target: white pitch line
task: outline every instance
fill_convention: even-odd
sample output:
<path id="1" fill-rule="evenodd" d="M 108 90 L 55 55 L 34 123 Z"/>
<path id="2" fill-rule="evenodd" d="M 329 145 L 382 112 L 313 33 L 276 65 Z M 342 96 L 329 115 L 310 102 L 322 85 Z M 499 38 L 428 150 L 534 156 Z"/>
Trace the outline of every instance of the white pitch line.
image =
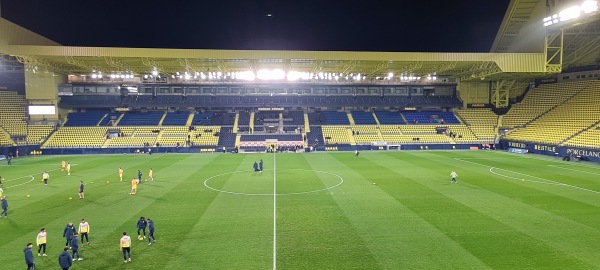
<path id="1" fill-rule="evenodd" d="M 3 189 L 7 189 L 20 186 L 27 184 L 33 181 L 34 181 L 34 177 L 33 176 L 29 176 L 32 178 L 30 180 L 24 183 L 19 184 L 11 186 L 6 187 Z M 22 178 L 26 178 L 24 177 L 19 177 Z"/>
<path id="2" fill-rule="evenodd" d="M 489 170 L 492 174 L 512 179 L 518 180 L 535 183 L 546 184 L 570 187 L 576 189 L 587 191 L 593 193 L 600 194 L 600 191 L 593 190 L 560 182 L 547 179 L 530 175 L 517 172 L 505 169 L 498 168 L 491 166 L 474 162 L 464 160 L 457 158 L 455 159 L 457 160 L 477 165 L 482 166 L 489 167 Z M 495 169 L 501 170 L 524 176 L 529 178 L 533 178 L 542 180 L 543 181 L 528 180 L 530 179 L 525 180 L 522 177 L 521 179 L 494 172 L 494 168 Z"/>
<path id="3" fill-rule="evenodd" d="M 569 168 L 565 168 L 559 165 L 548 165 L 548 166 L 561 169 L 573 171 L 584 173 L 596 175 L 600 175 L 599 173 L 597 173 L 585 171 L 574 169 Z M 564 165 L 567 166 L 569 165 Z"/>
<path id="4" fill-rule="evenodd" d="M 276 250 L 276 237 L 277 239 L 276 230 L 276 200 L 277 196 L 276 181 L 276 155 L 274 151 L 273 156 L 273 270 L 276 270 L 276 259 L 277 255 Z"/>
<path id="5" fill-rule="evenodd" d="M 6 189 L 19 186 L 32 182 L 34 179 L 34 175 L 40 175 L 44 173 L 42 172 L 38 173 L 37 173 L 24 176 L 8 180 L 3 181 L 5 182 L 9 182 L 18 180 L 24 178 L 31 177 L 32 179 L 24 183 L 7 187 L 4 189 Z M 50 172 L 60 170 L 58 169 L 52 169 L 54 170 L 49 170 L 43 172 Z M 77 165 L 78 164 L 74 164 L 73 166 Z"/>

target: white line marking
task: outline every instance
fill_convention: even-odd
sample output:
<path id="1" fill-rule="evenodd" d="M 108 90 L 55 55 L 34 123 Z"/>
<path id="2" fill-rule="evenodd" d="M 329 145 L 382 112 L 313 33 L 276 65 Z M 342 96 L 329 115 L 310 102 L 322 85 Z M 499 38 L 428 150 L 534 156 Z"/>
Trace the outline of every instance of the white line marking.
<path id="1" fill-rule="evenodd" d="M 597 173 L 585 171 L 575 169 L 565 168 L 559 165 L 548 165 L 548 166 L 557 168 L 567 170 L 579 172 L 584 173 L 596 175 L 600 175 L 599 173 Z M 567 166 L 569 165 L 565 165 L 563 166 Z"/>
<path id="2" fill-rule="evenodd" d="M 277 255 L 276 250 L 276 237 L 277 239 L 276 230 L 276 200 L 277 196 L 276 181 L 276 155 L 274 151 L 273 156 L 273 270 L 276 270 L 276 259 Z"/>
<path id="3" fill-rule="evenodd" d="M 507 178 L 518 180 L 535 183 L 553 185 L 570 187 L 576 189 L 587 191 L 593 193 L 600 194 L 600 191 L 592 190 L 560 182 L 547 179 L 534 176 L 513 171 L 505 169 L 498 168 L 491 166 L 474 162 L 463 160 L 459 158 L 454 158 L 457 160 L 473 164 L 490 168 L 489 170 L 492 174 L 500 176 Z M 494 169 L 505 171 L 519 175 L 529 178 L 538 179 L 543 180 L 541 181 L 531 180 L 523 178 L 519 178 L 513 177 L 499 173 L 493 172 Z"/>
<path id="4" fill-rule="evenodd" d="M 32 178 L 28 181 L 27 182 L 15 185 L 6 187 L 3 189 L 7 189 L 20 186 L 30 183 L 33 181 L 34 181 L 34 177 L 32 176 L 28 176 Z M 24 177 L 21 177 L 18 179 L 22 178 L 26 178 Z"/>
<path id="5" fill-rule="evenodd" d="M 222 190 L 209 186 L 208 182 L 213 179 L 221 176 L 238 173 L 242 173 L 255 172 L 252 170 L 245 170 L 241 171 L 236 171 L 215 175 L 206 179 L 204 182 L 204 186 L 209 189 L 219 192 L 224 193 L 236 195 L 251 196 L 273 196 L 273 193 L 247 193 L 237 192 Z M 294 195 L 298 195 L 312 193 L 316 193 L 322 191 L 324 191 L 335 188 L 339 186 L 345 182 L 342 177 L 336 174 L 330 172 L 313 170 L 297 169 L 290 169 L 290 171 L 303 171 L 320 173 L 327 174 L 337 177 L 340 181 L 340 182 L 332 186 L 321 189 L 309 191 L 295 192 L 289 193 L 285 193 L 275 194 L 278 196 Z M 265 171 L 273 170 L 271 169 L 266 169 Z"/>
<path id="6" fill-rule="evenodd" d="M 34 182 L 34 175 L 39 175 L 43 173 L 43 172 L 39 172 L 41 173 L 37 173 L 24 176 L 8 180 L 4 181 L 5 182 L 9 182 L 24 178 L 31 177 L 31 180 L 27 181 L 27 182 L 11 186 L 6 187 L 3 189 L 6 189 L 21 186 L 32 182 L 33 180 Z M 54 169 L 52 170 L 48 170 L 44 172 L 49 172 L 60 170 L 58 169 Z M 73 164 L 73 166 L 76 166 L 78 164 Z"/>

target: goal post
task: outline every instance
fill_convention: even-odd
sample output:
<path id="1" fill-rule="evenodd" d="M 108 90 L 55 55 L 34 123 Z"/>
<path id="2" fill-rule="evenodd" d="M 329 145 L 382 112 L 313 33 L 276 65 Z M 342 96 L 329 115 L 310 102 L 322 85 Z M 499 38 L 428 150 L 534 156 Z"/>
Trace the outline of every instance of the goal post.
<path id="1" fill-rule="evenodd" d="M 399 144 L 395 144 L 391 145 L 387 145 L 386 147 L 386 150 L 398 151 L 401 150 L 401 145 Z"/>

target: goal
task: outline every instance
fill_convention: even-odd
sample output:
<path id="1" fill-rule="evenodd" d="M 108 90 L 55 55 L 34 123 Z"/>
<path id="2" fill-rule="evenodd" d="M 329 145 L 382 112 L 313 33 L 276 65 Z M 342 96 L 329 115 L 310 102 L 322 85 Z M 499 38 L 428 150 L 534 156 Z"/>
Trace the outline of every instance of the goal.
<path id="1" fill-rule="evenodd" d="M 387 145 L 386 150 L 397 150 L 395 151 L 401 150 L 401 145 L 397 144 L 398 145 Z"/>

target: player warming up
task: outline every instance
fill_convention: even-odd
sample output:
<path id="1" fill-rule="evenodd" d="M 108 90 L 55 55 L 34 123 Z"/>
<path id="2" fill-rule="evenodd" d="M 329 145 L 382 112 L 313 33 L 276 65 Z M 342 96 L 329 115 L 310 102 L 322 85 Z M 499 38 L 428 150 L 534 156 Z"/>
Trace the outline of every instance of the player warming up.
<path id="1" fill-rule="evenodd" d="M 65 171 L 66 169 L 66 163 L 63 159 L 61 162 L 61 171 Z"/>
<path id="2" fill-rule="evenodd" d="M 123 180 L 123 169 L 121 168 L 119 168 L 118 172 L 121 183 Z"/>
<path id="3" fill-rule="evenodd" d="M 79 199 L 84 199 L 84 185 L 83 181 L 80 181 L 79 191 L 78 193 Z"/>
<path id="4" fill-rule="evenodd" d="M 153 181 L 153 171 L 151 167 L 148 174 L 148 179 L 147 177 L 146 181 L 151 180 L 149 181 Z"/>
<path id="5" fill-rule="evenodd" d="M 358 157 L 360 153 L 358 150 L 355 150 L 355 157 Z"/>
<path id="6" fill-rule="evenodd" d="M 131 262 L 131 253 L 130 249 L 131 245 L 131 239 L 127 234 L 126 232 L 123 232 L 123 235 L 121 239 L 120 240 L 120 248 L 123 254 L 124 262 L 124 263 Z"/>
<path id="7" fill-rule="evenodd" d="M 457 173 L 454 171 L 452 171 L 450 175 L 451 177 L 451 183 L 457 183 L 457 182 L 456 178 L 458 177 Z"/>
<path id="8" fill-rule="evenodd" d="M 137 186 L 139 182 L 139 180 L 135 178 L 134 177 L 131 181 L 131 190 L 130 195 L 135 195 L 137 192 Z"/>
<path id="9" fill-rule="evenodd" d="M 138 221 L 136 225 L 137 228 L 138 240 L 143 240 L 146 235 L 146 231 L 147 223 L 146 219 L 142 216 Z M 140 233 L 140 230 L 143 234 L 143 238 L 142 235 Z"/>
<path id="10" fill-rule="evenodd" d="M 68 176 L 72 175 L 70 174 L 71 168 L 71 167 L 70 163 L 67 163 L 66 167 L 67 173 Z"/>
<path id="11" fill-rule="evenodd" d="M 47 171 L 43 173 L 42 176 L 42 181 L 43 181 L 45 185 L 49 185 L 48 184 L 49 175 Z"/>
<path id="12" fill-rule="evenodd" d="M 84 219 L 82 219 L 79 225 L 78 231 L 81 236 L 81 243 L 83 246 L 84 242 L 84 238 L 87 243 L 87 245 L 90 245 L 89 239 L 90 227 L 89 223 Z"/>

